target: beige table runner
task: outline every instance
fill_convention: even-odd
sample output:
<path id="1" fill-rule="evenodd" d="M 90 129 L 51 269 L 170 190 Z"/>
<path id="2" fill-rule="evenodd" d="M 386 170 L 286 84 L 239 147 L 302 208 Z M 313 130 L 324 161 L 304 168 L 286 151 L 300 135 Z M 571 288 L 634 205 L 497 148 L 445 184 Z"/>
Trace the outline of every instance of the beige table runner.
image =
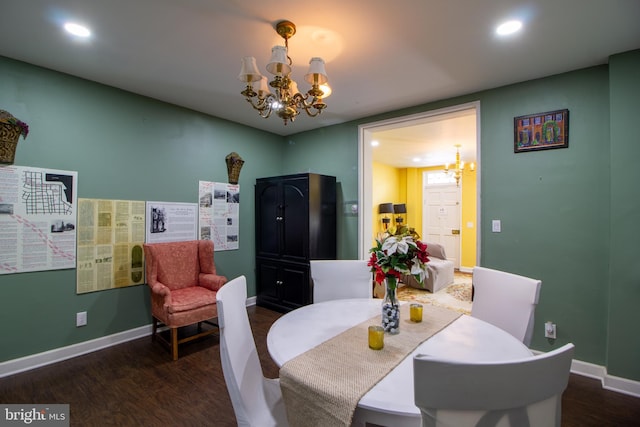
<path id="1" fill-rule="evenodd" d="M 346 331 L 285 363 L 280 370 L 280 383 L 287 412 L 288 420 L 291 427 L 311 427 L 350 426 L 356 406 L 361 398 L 419 345 L 458 318 L 460 314 L 442 307 L 432 306 L 424 306 L 423 323 L 414 323 L 409 320 L 409 304 L 401 306 L 400 333 L 396 335 L 385 334 L 383 350 L 371 350 L 368 346 L 368 325 L 379 325 L 381 316 L 376 316 Z"/>

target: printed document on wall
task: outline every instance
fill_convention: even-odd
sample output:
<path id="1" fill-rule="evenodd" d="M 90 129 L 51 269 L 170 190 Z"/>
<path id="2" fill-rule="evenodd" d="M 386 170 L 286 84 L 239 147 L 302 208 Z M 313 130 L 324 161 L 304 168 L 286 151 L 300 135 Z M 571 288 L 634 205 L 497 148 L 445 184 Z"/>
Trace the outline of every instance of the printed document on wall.
<path id="1" fill-rule="evenodd" d="M 77 198 L 77 172 L 18 166 L 0 166 L 0 274 L 76 268 L 76 220 Z"/>
<path id="2" fill-rule="evenodd" d="M 146 216 L 147 222 L 146 239 L 146 243 L 154 243 L 197 240 L 197 229 L 198 204 L 194 203 L 164 202 L 151 201 L 146 201 Z"/>
<path id="3" fill-rule="evenodd" d="M 239 248 L 239 185 L 234 184 L 199 181 L 199 239 L 214 240 L 214 251 L 234 250 Z"/>
<path id="4" fill-rule="evenodd" d="M 80 198 L 78 203 L 77 252 L 77 294 L 136 285 L 144 283 L 143 246 L 145 237 L 145 201 L 139 201 L 98 199 L 86 199 Z"/>

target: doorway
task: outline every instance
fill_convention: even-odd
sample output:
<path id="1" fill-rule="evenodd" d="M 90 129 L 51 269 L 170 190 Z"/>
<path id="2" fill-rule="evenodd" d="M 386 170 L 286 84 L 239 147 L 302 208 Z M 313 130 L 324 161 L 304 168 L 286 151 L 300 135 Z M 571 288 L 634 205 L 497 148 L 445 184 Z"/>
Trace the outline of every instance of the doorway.
<path id="1" fill-rule="evenodd" d="M 426 178 L 428 173 L 425 173 L 423 196 L 423 202 L 424 206 L 423 211 L 422 237 L 425 242 L 431 242 L 440 243 L 444 248 L 448 260 L 453 261 L 455 269 L 460 269 L 460 220 L 461 216 L 460 193 L 460 187 L 455 184 L 441 184 L 429 185 Z"/>
<path id="2" fill-rule="evenodd" d="M 475 220 L 473 224 L 469 221 L 464 222 L 466 233 L 473 233 L 473 239 L 474 259 L 467 262 L 472 266 L 478 264 L 480 257 L 480 230 L 477 226 L 480 222 L 480 173 L 481 169 L 480 152 L 480 103 L 478 101 L 460 105 L 382 121 L 359 125 L 359 198 L 361 205 L 361 214 L 359 218 L 359 258 L 365 259 L 371 246 L 372 237 L 375 233 L 377 222 L 377 210 L 374 204 L 374 148 L 370 145 L 377 135 L 382 132 L 394 133 L 396 130 L 401 133 L 406 133 L 411 127 L 418 126 L 428 123 L 445 122 L 445 118 L 473 114 L 473 122 L 475 127 L 472 147 L 476 165 L 476 176 L 474 188 L 474 207 L 473 216 Z M 451 159 L 453 147 L 457 143 L 455 135 L 437 147 L 430 145 L 428 156 L 432 162 L 432 166 L 438 165 L 441 167 L 452 160 L 442 160 L 442 156 Z M 408 146 L 405 141 L 397 143 L 392 151 L 405 153 Z M 455 133 L 455 129 L 445 130 L 444 133 L 451 132 Z M 403 167 L 416 168 L 415 164 Z M 422 182 L 418 189 L 422 194 Z M 420 211 L 424 208 L 420 205 Z M 418 217 L 422 218 L 422 212 Z"/>

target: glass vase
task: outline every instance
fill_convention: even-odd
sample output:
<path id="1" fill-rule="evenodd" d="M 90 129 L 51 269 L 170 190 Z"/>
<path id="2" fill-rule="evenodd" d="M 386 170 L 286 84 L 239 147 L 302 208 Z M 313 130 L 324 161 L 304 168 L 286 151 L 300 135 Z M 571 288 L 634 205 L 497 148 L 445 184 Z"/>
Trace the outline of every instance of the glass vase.
<path id="1" fill-rule="evenodd" d="M 400 316 L 399 305 L 396 294 L 398 279 L 394 276 L 387 276 L 384 281 L 385 287 L 385 294 L 382 305 L 382 326 L 385 332 L 392 334 L 396 334 L 399 333 Z"/>

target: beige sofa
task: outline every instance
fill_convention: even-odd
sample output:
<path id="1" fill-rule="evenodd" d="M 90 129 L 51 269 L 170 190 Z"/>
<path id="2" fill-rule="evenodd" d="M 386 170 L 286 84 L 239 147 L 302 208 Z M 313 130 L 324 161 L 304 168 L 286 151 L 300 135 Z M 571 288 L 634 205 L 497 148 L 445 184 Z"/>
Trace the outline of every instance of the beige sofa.
<path id="1" fill-rule="evenodd" d="M 419 289 L 426 289 L 434 293 L 454 282 L 454 261 L 447 260 L 444 248 L 440 243 L 432 243 L 426 242 L 430 260 L 427 264 L 427 268 L 428 276 L 422 285 L 411 275 L 403 275 L 402 282 L 407 285 Z"/>

